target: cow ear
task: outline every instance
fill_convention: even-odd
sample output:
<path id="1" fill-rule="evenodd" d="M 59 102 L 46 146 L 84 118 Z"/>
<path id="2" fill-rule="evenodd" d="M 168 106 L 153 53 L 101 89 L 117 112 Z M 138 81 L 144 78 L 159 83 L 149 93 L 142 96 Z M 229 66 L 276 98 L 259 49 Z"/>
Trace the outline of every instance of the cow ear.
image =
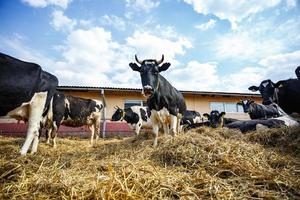
<path id="1" fill-rule="evenodd" d="M 250 90 L 253 92 L 259 91 L 257 90 L 260 89 L 256 86 L 252 86 L 247 89 Z"/>
<path id="2" fill-rule="evenodd" d="M 158 72 L 165 71 L 169 68 L 171 64 L 169 63 L 165 63 L 157 69 L 160 71 Z"/>
<path id="3" fill-rule="evenodd" d="M 222 117 L 224 117 L 226 113 L 225 112 L 221 112 L 220 115 Z"/>
<path id="4" fill-rule="evenodd" d="M 133 69 L 131 70 L 136 71 L 140 72 L 141 67 L 140 67 L 135 63 L 130 63 L 129 66 Z"/>
<path id="5" fill-rule="evenodd" d="M 208 119 L 210 119 L 210 115 L 207 113 L 205 113 L 202 115 Z"/>
<path id="6" fill-rule="evenodd" d="M 280 88 L 284 86 L 282 85 L 284 85 L 286 81 L 282 80 L 283 81 L 279 81 L 275 84 L 274 85 L 275 88 Z"/>
<path id="7" fill-rule="evenodd" d="M 242 106 L 244 104 L 240 101 L 235 104 L 240 105 Z"/>

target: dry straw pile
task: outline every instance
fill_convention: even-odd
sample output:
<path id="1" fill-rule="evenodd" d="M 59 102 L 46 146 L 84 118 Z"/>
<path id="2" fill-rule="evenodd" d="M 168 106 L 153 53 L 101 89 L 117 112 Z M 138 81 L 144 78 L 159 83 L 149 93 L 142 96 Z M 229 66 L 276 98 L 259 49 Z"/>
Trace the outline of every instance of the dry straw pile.
<path id="1" fill-rule="evenodd" d="M 300 199 L 300 129 L 277 129 L 266 131 L 254 132 L 244 135 L 237 131 L 225 129 L 217 129 L 201 128 L 175 137 L 160 137 L 158 148 L 153 148 L 151 134 L 144 134 L 136 139 L 131 138 L 123 139 L 110 139 L 98 141 L 95 147 L 88 147 L 88 140 L 80 139 L 59 139 L 57 150 L 41 142 L 38 154 L 20 157 L 18 151 L 24 139 L 0 137 L 0 199 Z"/>

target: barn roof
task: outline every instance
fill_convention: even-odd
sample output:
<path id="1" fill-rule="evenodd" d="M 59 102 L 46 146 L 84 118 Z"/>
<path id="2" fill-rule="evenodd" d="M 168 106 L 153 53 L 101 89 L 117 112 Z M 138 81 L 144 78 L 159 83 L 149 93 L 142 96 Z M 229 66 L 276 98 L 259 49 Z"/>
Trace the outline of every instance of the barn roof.
<path id="1" fill-rule="evenodd" d="M 63 91 L 98 91 L 102 90 L 102 89 L 106 91 L 121 92 L 141 92 L 142 89 L 140 88 L 133 88 L 113 87 L 100 87 L 82 86 L 58 86 L 58 90 Z M 179 91 L 186 95 L 188 94 L 191 95 L 214 96 L 232 97 L 234 96 L 241 97 L 261 97 L 261 95 L 256 93 L 241 93 L 223 92 L 219 92 L 199 91 L 193 91 L 185 90 L 181 90 Z"/>

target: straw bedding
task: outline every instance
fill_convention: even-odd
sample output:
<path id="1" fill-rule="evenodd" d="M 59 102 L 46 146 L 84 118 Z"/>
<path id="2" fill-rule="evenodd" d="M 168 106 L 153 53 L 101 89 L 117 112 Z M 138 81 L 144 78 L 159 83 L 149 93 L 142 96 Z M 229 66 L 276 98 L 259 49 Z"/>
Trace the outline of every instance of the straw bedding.
<path id="1" fill-rule="evenodd" d="M 24 157 L 19 156 L 19 150 L 24 138 L 18 138 L 0 137 L 0 199 L 300 199 L 300 129 L 275 129 L 243 134 L 236 130 L 201 128 L 178 135 L 174 138 L 170 136 L 160 136 L 158 148 L 152 148 L 152 135 L 145 133 L 136 138 L 99 140 L 94 147 L 88 147 L 88 140 L 72 138 L 58 140 L 58 148 L 55 149 L 41 141 L 38 153 Z"/>

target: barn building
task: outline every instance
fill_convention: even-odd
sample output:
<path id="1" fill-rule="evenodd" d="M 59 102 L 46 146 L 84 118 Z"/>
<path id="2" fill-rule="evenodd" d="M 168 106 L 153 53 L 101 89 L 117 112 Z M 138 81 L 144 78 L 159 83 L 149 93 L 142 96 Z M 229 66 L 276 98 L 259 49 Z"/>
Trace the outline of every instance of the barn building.
<path id="1" fill-rule="evenodd" d="M 208 113 L 212 110 L 226 111 L 226 116 L 239 119 L 250 119 L 247 114 L 243 113 L 242 107 L 235 104 L 242 99 L 250 98 L 257 102 L 261 102 L 261 97 L 259 94 L 239 93 L 215 92 L 187 91 L 181 91 L 185 99 L 187 106 L 187 110 L 194 110 L 199 111 L 201 115 L 204 113 Z M 110 119 L 114 111 L 114 106 L 119 106 L 120 108 L 124 108 L 129 107 L 135 105 L 146 105 L 146 99 L 141 93 L 141 89 L 135 88 L 124 88 L 102 87 L 93 87 L 71 86 L 59 86 L 58 90 L 63 92 L 68 95 L 76 96 L 84 98 L 102 99 L 101 95 L 101 91 L 104 91 L 105 96 L 107 104 L 106 118 Z"/>
<path id="2" fill-rule="evenodd" d="M 104 87 L 69 86 L 59 86 L 58 90 L 65 93 L 65 94 L 84 98 L 97 99 L 102 100 L 101 92 L 104 92 L 106 103 L 107 104 L 105 118 L 107 122 L 105 127 L 107 136 L 123 135 L 134 135 L 132 130 L 125 122 L 110 122 L 111 117 L 115 110 L 114 107 L 117 106 L 124 108 L 136 105 L 146 105 L 146 98 L 141 94 L 141 89 L 135 88 L 126 88 Z M 186 91 L 181 91 L 185 99 L 187 105 L 187 109 L 199 111 L 202 117 L 203 113 L 208 113 L 212 110 L 226 111 L 226 117 L 236 118 L 237 119 L 250 119 L 248 115 L 244 113 L 242 107 L 235 105 L 238 101 L 249 98 L 257 102 L 261 102 L 261 97 L 259 94 L 218 92 Z M 25 134 L 26 126 L 24 123 L 16 124 L 16 121 L 11 119 L 0 119 L 0 134 L 5 133 L 9 135 Z M 88 132 L 87 127 L 73 128 L 61 126 L 60 130 L 61 134 L 66 133 L 74 134 L 80 132 Z"/>

